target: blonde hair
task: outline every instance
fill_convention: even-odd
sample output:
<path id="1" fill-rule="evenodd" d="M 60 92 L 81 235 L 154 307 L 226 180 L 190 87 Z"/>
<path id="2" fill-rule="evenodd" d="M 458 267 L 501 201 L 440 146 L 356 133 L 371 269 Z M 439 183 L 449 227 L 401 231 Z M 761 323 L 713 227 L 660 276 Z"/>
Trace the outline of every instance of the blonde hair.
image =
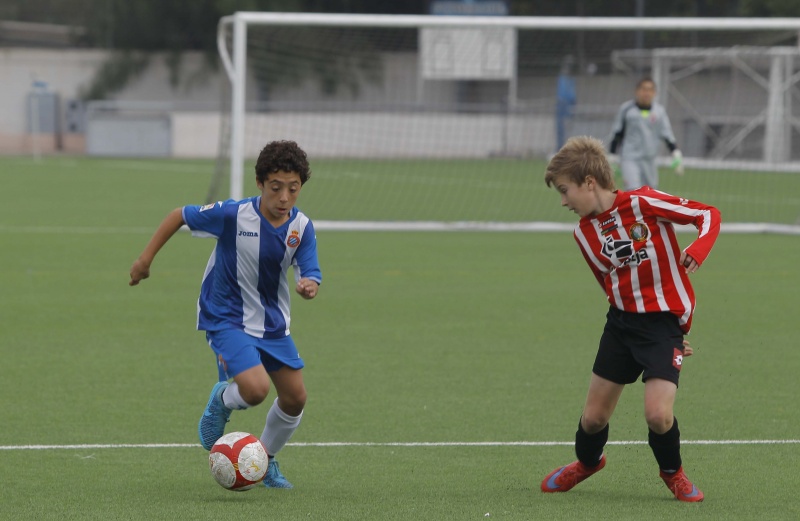
<path id="1" fill-rule="evenodd" d="M 578 185 L 582 185 L 588 176 L 592 176 L 600 187 L 610 190 L 616 190 L 613 178 L 613 171 L 605 155 L 605 147 L 600 140 L 587 136 L 571 137 L 566 143 L 550 161 L 546 169 L 545 180 L 548 187 L 555 183 L 556 177 L 562 176 Z"/>

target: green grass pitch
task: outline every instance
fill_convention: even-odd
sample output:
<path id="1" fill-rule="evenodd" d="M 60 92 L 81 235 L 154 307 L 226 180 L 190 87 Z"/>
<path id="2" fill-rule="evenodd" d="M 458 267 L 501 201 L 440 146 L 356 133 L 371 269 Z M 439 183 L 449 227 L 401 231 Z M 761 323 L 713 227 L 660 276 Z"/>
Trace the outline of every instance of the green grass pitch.
<path id="1" fill-rule="evenodd" d="M 317 300 L 293 302 L 293 333 L 305 362 L 309 399 L 302 426 L 280 456 L 282 470 L 297 487 L 291 491 L 225 492 L 209 475 L 206 452 L 196 444 L 196 425 L 216 376 L 215 361 L 200 332 L 194 331 L 197 291 L 213 242 L 182 233 L 173 238 L 154 263 L 151 278 L 133 289 L 127 285 L 129 266 L 165 214 L 178 205 L 203 202 L 212 166 L 201 161 L 164 161 L 2 158 L 0 162 L 0 378 L 3 398 L 0 402 L 0 520 L 164 519 L 473 520 L 594 519 L 787 520 L 800 518 L 798 459 L 800 418 L 797 343 L 800 236 L 723 234 L 704 267 L 693 277 L 699 304 L 691 339 L 696 355 L 686 361 L 676 408 L 685 442 L 683 453 L 687 473 L 707 495 L 702 505 L 677 503 L 661 482 L 651 453 L 645 442 L 641 382 L 628 387 L 612 421 L 606 469 L 567 494 L 545 495 L 537 490 L 543 475 L 574 458 L 572 442 L 607 304 L 568 233 L 392 232 L 317 232 L 324 282 Z M 298 205 L 314 219 L 354 218 L 411 220 L 444 218 L 436 204 L 451 205 L 453 219 L 574 220 L 542 184 L 540 166 L 516 173 L 519 188 L 511 198 L 494 193 L 496 181 L 473 171 L 467 188 L 458 184 L 458 167 L 419 172 L 407 185 L 398 179 L 409 167 L 382 171 L 393 179 L 383 190 L 418 195 L 413 216 L 396 204 L 377 205 L 357 172 L 370 172 L 370 164 L 312 163 L 315 172 Z M 784 222 L 792 223 L 797 183 L 785 174 L 759 174 L 741 183 L 743 193 L 725 192 L 726 198 L 748 197 L 746 187 L 775 180 Z M 228 429 L 261 433 L 267 406 L 234 413 Z M 711 187 L 698 180 L 682 194 L 674 183 L 691 181 L 688 174 L 664 189 L 699 199 Z M 118 447 L 25 449 L 29 445 L 88 445 L 109 444 Z M 761 211 L 718 203 L 726 215 Z M 563 442 L 556 445 L 498 445 L 513 442 Z M 120 447 L 144 444 L 186 444 L 173 447 Z M 457 445 L 453 442 L 492 442 L 488 445 Z M 348 442 L 346 446 L 318 446 L 324 442 Z M 341 186 L 347 176 L 357 183 Z"/>

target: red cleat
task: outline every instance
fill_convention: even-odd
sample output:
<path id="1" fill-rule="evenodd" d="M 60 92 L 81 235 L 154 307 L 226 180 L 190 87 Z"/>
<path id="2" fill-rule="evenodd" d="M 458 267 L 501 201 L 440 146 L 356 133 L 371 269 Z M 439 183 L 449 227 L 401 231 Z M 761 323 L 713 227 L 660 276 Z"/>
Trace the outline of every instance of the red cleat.
<path id="1" fill-rule="evenodd" d="M 666 473 L 660 470 L 660 476 L 678 500 L 686 502 L 698 502 L 704 500 L 704 495 L 688 478 L 681 467 L 678 471 L 671 473 Z"/>
<path id="2" fill-rule="evenodd" d="M 541 485 L 542 492 L 565 492 L 570 490 L 575 486 L 603 468 L 606 463 L 606 458 L 604 454 L 596 467 L 588 467 L 579 461 L 576 461 L 568 465 L 558 468 L 546 476 Z"/>

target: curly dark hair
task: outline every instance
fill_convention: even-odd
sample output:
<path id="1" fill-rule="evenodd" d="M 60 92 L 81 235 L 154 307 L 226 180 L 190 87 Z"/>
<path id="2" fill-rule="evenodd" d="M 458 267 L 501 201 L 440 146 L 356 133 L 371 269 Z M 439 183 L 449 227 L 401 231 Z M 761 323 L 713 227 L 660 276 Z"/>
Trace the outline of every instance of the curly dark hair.
<path id="1" fill-rule="evenodd" d="M 255 167 L 256 179 L 261 183 L 266 182 L 269 174 L 281 171 L 286 172 L 293 172 L 299 174 L 302 186 L 311 176 L 311 172 L 306 153 L 293 141 L 282 140 L 269 142 L 261 151 L 257 160 Z"/>

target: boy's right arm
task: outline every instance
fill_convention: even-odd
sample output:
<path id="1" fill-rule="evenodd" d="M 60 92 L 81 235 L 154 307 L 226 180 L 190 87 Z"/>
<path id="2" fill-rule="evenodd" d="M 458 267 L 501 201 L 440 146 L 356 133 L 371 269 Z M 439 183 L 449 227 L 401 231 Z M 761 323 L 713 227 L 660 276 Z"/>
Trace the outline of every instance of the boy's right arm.
<path id="1" fill-rule="evenodd" d="M 129 286 L 136 286 L 140 281 L 149 277 L 150 266 L 155 256 L 168 240 L 185 224 L 182 213 L 183 208 L 179 207 L 169 213 L 161 223 L 148 243 L 140 255 L 134 262 L 130 270 L 130 279 Z"/>
<path id="2" fill-rule="evenodd" d="M 615 117 L 612 129 L 611 141 L 608 147 L 608 150 L 611 155 L 617 155 L 617 149 L 624 139 L 625 129 L 625 113 L 629 106 L 629 101 L 621 105 Z M 618 162 L 618 157 L 616 161 Z"/>

